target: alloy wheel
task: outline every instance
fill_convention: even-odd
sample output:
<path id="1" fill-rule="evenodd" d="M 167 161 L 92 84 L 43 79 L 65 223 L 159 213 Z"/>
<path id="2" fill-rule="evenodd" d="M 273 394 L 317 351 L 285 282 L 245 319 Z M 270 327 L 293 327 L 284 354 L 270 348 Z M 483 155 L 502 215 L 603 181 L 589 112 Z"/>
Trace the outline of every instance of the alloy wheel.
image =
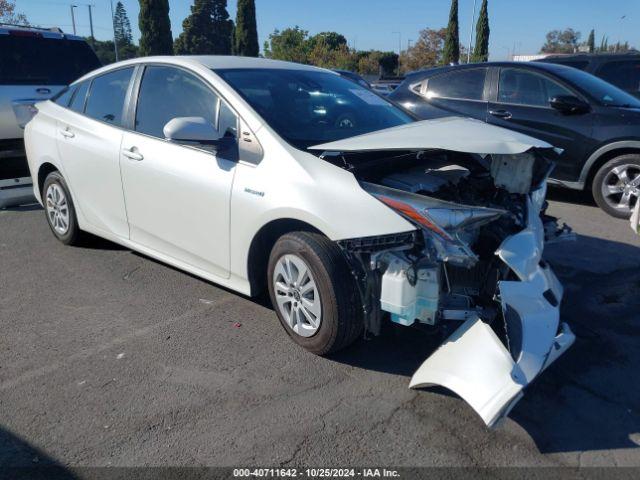
<path id="1" fill-rule="evenodd" d="M 633 164 L 624 164 L 615 167 L 608 171 L 603 180 L 601 188 L 602 196 L 610 207 L 626 214 L 630 214 L 640 196 L 640 166 Z"/>
<path id="2" fill-rule="evenodd" d="M 64 190 L 57 183 L 53 183 L 47 188 L 46 195 L 46 210 L 50 223 L 55 231 L 60 235 L 64 235 L 68 232 L 70 223 L 69 211 L 69 207 Z"/>
<path id="3" fill-rule="evenodd" d="M 307 264 L 299 256 L 292 254 L 286 254 L 279 259 L 276 264 L 273 277 L 273 283 L 277 306 L 280 313 L 290 328 L 297 334 L 303 337 L 313 336 L 321 326 L 321 303 L 317 285 Z"/>

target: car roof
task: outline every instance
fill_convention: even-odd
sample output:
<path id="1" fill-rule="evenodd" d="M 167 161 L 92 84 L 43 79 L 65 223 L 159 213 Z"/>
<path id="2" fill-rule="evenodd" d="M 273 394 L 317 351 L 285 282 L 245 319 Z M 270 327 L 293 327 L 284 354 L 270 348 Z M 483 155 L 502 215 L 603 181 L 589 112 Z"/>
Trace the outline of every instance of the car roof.
<path id="1" fill-rule="evenodd" d="M 69 40 L 76 40 L 85 41 L 85 39 L 79 36 L 65 33 L 58 27 L 45 28 L 21 25 L 2 23 L 0 23 L 0 35 L 23 34 L 20 36 L 30 36 L 50 39 Z"/>
<path id="2" fill-rule="evenodd" d="M 157 63 L 161 63 L 187 67 L 191 67 L 200 66 L 213 71 L 229 69 L 280 69 L 304 71 L 311 71 L 328 72 L 334 75 L 339 75 L 335 72 L 317 67 L 291 62 L 252 57 L 222 56 L 205 55 L 199 56 L 181 56 L 159 56 L 139 57 L 111 64 L 89 73 L 74 82 L 75 83 L 116 69 L 140 64 Z"/>
<path id="3" fill-rule="evenodd" d="M 441 66 L 412 72 L 406 75 L 413 78 L 418 77 L 427 77 L 432 76 L 438 73 L 444 73 L 450 71 L 483 67 L 516 67 L 546 71 L 560 75 L 564 72 L 573 71 L 573 67 L 554 63 L 502 61 L 503 62 L 489 62 L 455 65 Z"/>
<path id="4" fill-rule="evenodd" d="M 640 51 L 632 50 L 627 52 L 621 53 L 587 53 L 565 54 L 552 54 L 545 57 L 533 60 L 537 62 L 543 62 L 550 59 L 557 60 L 585 60 L 587 61 L 603 59 L 609 60 L 616 59 L 623 59 L 631 57 L 640 57 Z"/>

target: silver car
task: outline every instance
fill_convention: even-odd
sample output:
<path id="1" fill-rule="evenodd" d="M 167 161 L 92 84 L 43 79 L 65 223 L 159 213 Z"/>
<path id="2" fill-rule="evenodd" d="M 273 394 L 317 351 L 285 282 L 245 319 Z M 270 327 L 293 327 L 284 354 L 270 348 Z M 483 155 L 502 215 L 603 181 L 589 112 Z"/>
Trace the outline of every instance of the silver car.
<path id="1" fill-rule="evenodd" d="M 44 29 L 0 24 L 0 208 L 34 201 L 31 179 L 26 161 L 23 139 L 23 128 L 35 112 L 35 103 L 49 98 L 61 91 L 72 81 L 99 66 L 100 62 L 90 46 L 80 37 L 65 34 L 59 29 Z"/>

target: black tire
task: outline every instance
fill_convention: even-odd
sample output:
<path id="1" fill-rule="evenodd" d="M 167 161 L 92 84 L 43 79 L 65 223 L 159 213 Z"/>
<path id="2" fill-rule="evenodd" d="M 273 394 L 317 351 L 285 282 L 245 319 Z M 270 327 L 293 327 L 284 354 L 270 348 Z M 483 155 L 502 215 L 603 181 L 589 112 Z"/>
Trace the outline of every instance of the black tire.
<path id="1" fill-rule="evenodd" d="M 602 189 L 608 185 L 614 185 L 613 181 L 615 180 L 616 176 L 613 171 L 616 167 L 629 166 L 630 178 L 632 181 L 638 175 L 640 175 L 640 155 L 636 154 L 626 154 L 614 158 L 605 163 L 597 172 L 593 178 L 592 187 L 592 193 L 595 201 L 600 208 L 608 214 L 614 217 L 625 219 L 630 217 L 634 206 L 638 198 L 637 194 L 631 194 L 630 208 L 616 208 L 613 202 L 620 199 L 622 193 L 613 195 L 607 199 L 603 193 Z M 640 193 L 640 185 L 631 191 Z"/>
<path id="2" fill-rule="evenodd" d="M 355 280 L 351 274 L 344 256 L 336 244 L 320 234 L 307 232 L 294 232 L 281 236 L 272 249 L 268 265 L 268 284 L 271 301 L 281 323 L 288 335 L 299 345 L 316 355 L 326 355 L 344 348 L 354 342 L 363 330 L 362 307 Z M 277 303 L 274 288 L 274 274 L 278 261 L 286 254 L 292 254 L 302 259 L 310 270 L 318 290 L 322 310 L 319 328 L 312 336 L 306 337 L 297 334 L 288 324 Z"/>
<path id="3" fill-rule="evenodd" d="M 80 231 L 78 225 L 75 209 L 72 198 L 66 183 L 62 175 L 57 171 L 53 171 L 46 177 L 41 194 L 43 203 L 45 210 L 45 215 L 50 228 L 55 237 L 64 244 L 69 245 L 77 245 L 80 240 Z M 52 185 L 56 185 L 61 189 L 65 196 L 68 214 L 68 227 L 64 233 L 57 230 L 53 224 L 47 205 L 47 193 Z"/>

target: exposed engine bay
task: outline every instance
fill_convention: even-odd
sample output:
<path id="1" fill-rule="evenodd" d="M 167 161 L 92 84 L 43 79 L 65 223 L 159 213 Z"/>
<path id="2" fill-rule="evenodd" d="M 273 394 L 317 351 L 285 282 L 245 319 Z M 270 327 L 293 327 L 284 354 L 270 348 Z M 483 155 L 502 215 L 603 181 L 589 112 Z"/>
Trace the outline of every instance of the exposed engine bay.
<path id="1" fill-rule="evenodd" d="M 441 150 L 344 152 L 323 154 L 323 158 L 352 172 L 365 190 L 416 226 L 415 232 L 379 237 L 343 240 L 340 244 L 354 272 L 362 300 L 367 333 L 378 335 L 385 316 L 397 324 L 427 329 L 453 325 L 457 329 L 414 375 L 410 386 L 442 385 L 458 393 L 477 411 L 488 425 L 493 425 L 507 414 L 520 397 L 523 388 L 573 343 L 574 336 L 558 317 L 563 288 L 542 257 L 544 242 L 570 238 L 569 227 L 558 228 L 556 219 L 546 215 L 546 180 L 553 167 L 552 152 L 531 149 L 523 153 L 484 155 Z"/>

